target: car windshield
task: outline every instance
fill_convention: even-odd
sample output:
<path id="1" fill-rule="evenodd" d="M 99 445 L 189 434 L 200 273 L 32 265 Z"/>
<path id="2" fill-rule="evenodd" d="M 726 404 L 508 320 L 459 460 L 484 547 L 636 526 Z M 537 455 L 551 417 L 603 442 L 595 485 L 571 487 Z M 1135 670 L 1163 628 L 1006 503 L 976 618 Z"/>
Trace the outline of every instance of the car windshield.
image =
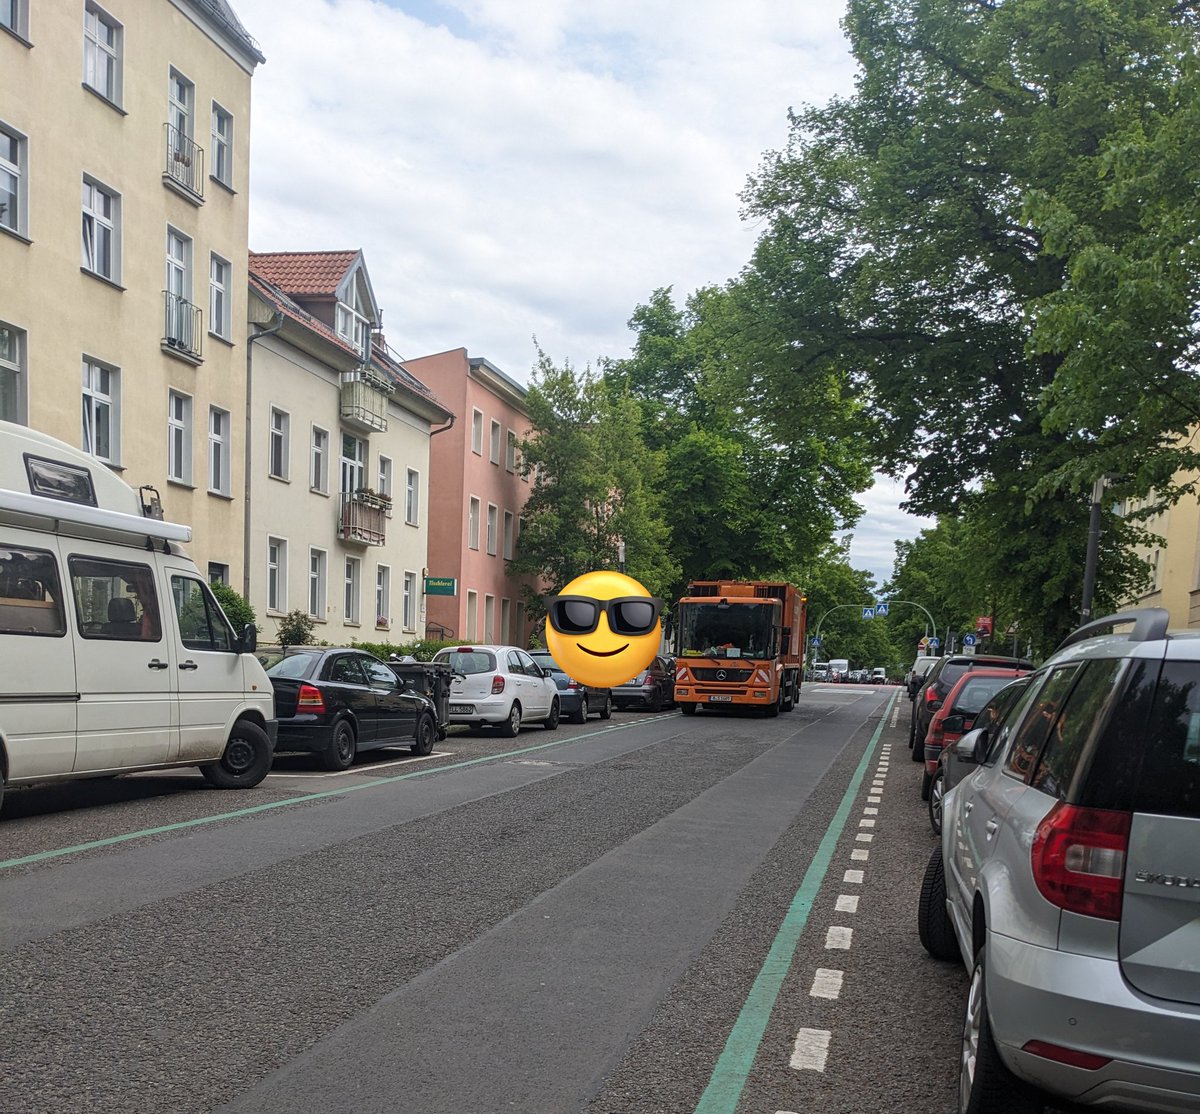
<path id="1" fill-rule="evenodd" d="M 454 671 L 466 675 L 483 673 L 495 670 L 495 659 L 493 654 L 489 651 L 478 649 L 441 650 L 434 660 L 447 662 Z"/>
<path id="2" fill-rule="evenodd" d="M 264 661 L 265 670 L 268 676 L 283 678 L 300 678 L 308 675 L 313 662 L 319 657 L 319 653 L 305 653 L 285 654 L 269 665 Z"/>

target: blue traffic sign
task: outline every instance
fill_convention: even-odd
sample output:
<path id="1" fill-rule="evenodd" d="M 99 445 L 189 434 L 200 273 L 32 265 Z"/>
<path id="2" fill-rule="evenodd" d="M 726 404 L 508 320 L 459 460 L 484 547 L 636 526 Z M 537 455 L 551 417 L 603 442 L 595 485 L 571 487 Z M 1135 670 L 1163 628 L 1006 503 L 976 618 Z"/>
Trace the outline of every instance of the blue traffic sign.
<path id="1" fill-rule="evenodd" d="M 928 645 L 930 649 L 937 649 L 940 645 L 940 641 L 937 637 L 930 638 Z"/>
<path id="2" fill-rule="evenodd" d="M 889 613 L 889 604 L 886 602 L 880 602 L 875 605 L 875 613 L 877 617 L 886 617 Z"/>
<path id="3" fill-rule="evenodd" d="M 811 645 L 815 648 L 819 647 L 823 644 L 819 636 L 815 636 L 812 638 Z"/>
<path id="4" fill-rule="evenodd" d="M 873 607 L 865 606 L 862 609 L 862 617 L 864 620 L 873 619 L 875 615 L 875 610 Z"/>
<path id="5" fill-rule="evenodd" d="M 975 646 L 978 640 L 974 634 L 967 633 L 963 637 L 963 646 Z"/>

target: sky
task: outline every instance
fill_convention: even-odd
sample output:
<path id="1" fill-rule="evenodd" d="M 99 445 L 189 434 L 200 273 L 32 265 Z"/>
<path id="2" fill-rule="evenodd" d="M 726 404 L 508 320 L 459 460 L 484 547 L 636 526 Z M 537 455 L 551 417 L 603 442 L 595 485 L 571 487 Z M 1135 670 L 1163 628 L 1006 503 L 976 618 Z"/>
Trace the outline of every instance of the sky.
<path id="1" fill-rule="evenodd" d="M 657 288 L 671 287 L 678 303 L 696 289 L 733 279 L 749 259 L 759 228 L 741 219 L 739 193 L 766 153 L 786 145 L 788 110 L 853 93 L 854 65 L 839 25 L 843 3 L 794 0 L 290 0 L 232 0 L 234 8 L 267 57 L 252 79 L 250 246 L 260 252 L 362 248 L 390 347 L 403 359 L 463 347 L 526 384 L 540 347 L 554 363 L 580 368 L 627 355 L 633 340 L 627 321 Z M 868 511 L 852 533 L 851 562 L 884 580 L 891 573 L 895 538 L 911 537 L 927 523 L 899 512 L 897 485 L 881 478 L 860 500 Z"/>

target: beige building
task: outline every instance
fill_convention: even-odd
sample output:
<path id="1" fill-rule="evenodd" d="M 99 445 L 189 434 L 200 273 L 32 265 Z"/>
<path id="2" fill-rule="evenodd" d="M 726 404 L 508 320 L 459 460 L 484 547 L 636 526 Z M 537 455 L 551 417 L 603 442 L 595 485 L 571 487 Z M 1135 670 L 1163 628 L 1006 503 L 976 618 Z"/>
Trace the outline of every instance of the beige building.
<path id="1" fill-rule="evenodd" d="M 225 0 L 38 0 L 0 0 L 0 414 L 92 451 L 135 487 L 149 483 L 160 493 L 167 517 L 193 526 L 192 554 L 201 568 L 238 586 L 242 578 L 247 293 L 248 167 L 252 73 L 264 58 Z"/>
<path id="2" fill-rule="evenodd" d="M 420 380 L 389 355 L 380 330 L 380 313 L 361 251 L 251 254 L 249 395 L 252 427 L 246 494 L 245 585 L 236 585 L 252 603 L 265 639 L 276 639 L 281 618 L 298 609 L 315 621 L 314 638 L 336 645 L 360 641 L 410 642 L 425 634 L 425 580 L 430 529 L 431 438 L 451 424 L 453 415 Z"/>
<path id="3" fill-rule="evenodd" d="M 1147 529 L 1163 538 L 1165 544 L 1151 548 L 1141 547 L 1136 551 L 1148 564 L 1152 579 L 1149 589 L 1130 604 L 1141 607 L 1158 606 L 1168 610 L 1172 628 L 1200 627 L 1200 500 L 1193 496 L 1184 499 L 1143 524 Z M 1177 474 L 1174 481 L 1184 483 L 1189 477 Z"/>

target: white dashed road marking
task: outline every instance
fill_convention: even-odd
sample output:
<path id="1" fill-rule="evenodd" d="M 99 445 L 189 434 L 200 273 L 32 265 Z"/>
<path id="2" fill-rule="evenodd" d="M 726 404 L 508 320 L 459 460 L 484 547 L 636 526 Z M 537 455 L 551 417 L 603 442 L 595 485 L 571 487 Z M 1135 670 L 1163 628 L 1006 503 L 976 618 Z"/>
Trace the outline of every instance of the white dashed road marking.
<path id="1" fill-rule="evenodd" d="M 836 904 L 836 912 L 855 913 L 858 911 L 859 895 L 839 895 Z"/>
<path id="2" fill-rule="evenodd" d="M 835 999 L 839 998 L 842 988 L 844 975 L 843 971 L 817 968 L 809 995 L 818 998 Z"/>
<path id="3" fill-rule="evenodd" d="M 862 884 L 865 872 L 860 869 L 849 869 L 844 872 L 843 881 L 848 884 Z"/>
<path id="4" fill-rule="evenodd" d="M 827 1030 L 801 1029 L 797 1034 L 790 1062 L 792 1069 L 824 1072 L 832 1033 Z"/>
<path id="5" fill-rule="evenodd" d="M 851 948 L 852 936 L 852 929 L 841 926 L 831 926 L 827 931 L 826 948 L 845 950 Z"/>
<path id="6" fill-rule="evenodd" d="M 852 860 L 863 861 L 867 860 L 869 857 L 869 852 L 864 849 L 854 849 L 851 853 Z"/>

